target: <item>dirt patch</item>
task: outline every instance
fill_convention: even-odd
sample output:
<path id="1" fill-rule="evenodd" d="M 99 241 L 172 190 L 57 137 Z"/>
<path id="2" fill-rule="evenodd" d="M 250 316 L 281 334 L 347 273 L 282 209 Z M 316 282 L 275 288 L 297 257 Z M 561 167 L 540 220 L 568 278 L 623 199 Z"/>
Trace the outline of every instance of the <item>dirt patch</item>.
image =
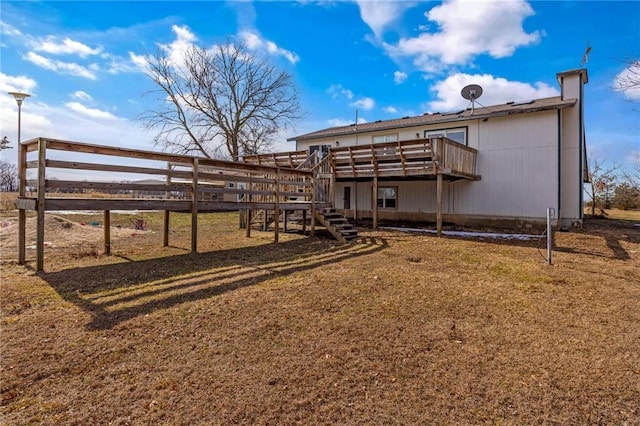
<path id="1" fill-rule="evenodd" d="M 104 230 L 100 221 L 95 219 L 102 216 L 92 217 L 88 215 L 86 221 L 75 222 L 59 215 L 46 214 L 44 227 L 45 233 L 45 248 L 71 248 L 82 249 L 93 248 L 97 250 L 104 245 Z M 11 260 L 17 258 L 17 248 L 18 222 L 16 217 L 5 217 L 0 219 L 0 250 L 2 260 Z M 28 250 L 35 250 L 37 230 L 37 217 L 28 217 L 26 223 L 25 242 Z M 121 226 L 117 226 L 110 229 L 112 241 L 124 238 L 134 238 L 139 235 L 151 232 L 147 230 L 138 230 Z"/>
<path id="2" fill-rule="evenodd" d="M 143 239 L 121 239 L 114 255 L 75 259 L 62 249 L 52 248 L 45 260 L 46 274 L 35 275 L 30 268 L 8 263 L 0 265 L 2 348 L 0 371 L 3 423 L 10 424 L 528 424 L 640 424 L 640 229 L 610 225 L 557 234 L 553 266 L 545 265 L 534 242 L 481 241 L 359 229 L 363 238 L 356 244 L 340 245 L 331 240 L 281 234 L 281 243 L 272 243 L 272 234 L 256 232 L 246 239 L 233 214 L 216 214 L 199 217 L 199 254 L 189 253 L 190 216 L 172 216 L 170 247 L 163 248 L 157 233 Z M 161 215 L 144 217 L 152 224 L 161 224 Z"/>

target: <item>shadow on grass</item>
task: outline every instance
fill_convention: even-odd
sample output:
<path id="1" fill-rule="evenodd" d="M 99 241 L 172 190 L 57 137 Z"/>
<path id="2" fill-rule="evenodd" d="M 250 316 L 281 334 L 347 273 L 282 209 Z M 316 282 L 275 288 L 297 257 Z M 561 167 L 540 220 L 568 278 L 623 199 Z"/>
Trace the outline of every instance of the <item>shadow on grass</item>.
<path id="1" fill-rule="evenodd" d="M 610 251 L 611 255 L 600 253 L 587 247 L 576 248 L 570 247 L 557 247 L 555 250 L 566 253 L 575 254 L 580 254 L 598 257 L 627 261 L 633 259 L 621 243 L 622 240 L 633 243 L 640 243 L 640 229 L 636 221 L 620 219 L 591 218 L 584 221 L 584 229 L 586 234 L 603 238 L 607 247 Z"/>
<path id="2" fill-rule="evenodd" d="M 72 269 L 46 274 L 42 276 L 63 298 L 91 314 L 92 320 L 87 325 L 87 329 L 109 329 L 124 321 L 162 309 L 169 308 L 180 304 L 214 297 L 230 291 L 260 283 L 278 276 L 287 276 L 307 270 L 324 267 L 349 259 L 377 252 L 387 247 L 385 239 L 370 239 L 365 243 L 335 246 L 312 238 L 272 244 L 202 253 L 185 254 L 139 261 Z"/>

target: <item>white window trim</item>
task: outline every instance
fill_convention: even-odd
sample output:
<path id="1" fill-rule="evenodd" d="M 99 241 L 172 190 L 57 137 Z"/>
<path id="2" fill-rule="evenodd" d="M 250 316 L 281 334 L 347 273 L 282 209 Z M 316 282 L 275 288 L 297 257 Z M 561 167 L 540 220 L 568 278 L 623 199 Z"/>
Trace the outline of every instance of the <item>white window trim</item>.
<path id="1" fill-rule="evenodd" d="M 468 131 L 467 127 L 459 127 L 455 128 L 439 129 L 425 130 L 424 135 L 425 139 L 432 137 L 438 137 L 429 135 L 436 134 L 444 134 L 445 138 L 449 132 L 458 132 L 462 131 L 464 134 L 464 145 L 468 147 Z"/>
<path id="2" fill-rule="evenodd" d="M 398 208 L 399 201 L 398 200 L 399 196 L 398 195 L 398 186 L 378 186 L 378 191 L 389 188 L 394 189 L 395 195 L 395 202 L 396 206 L 394 207 L 386 207 L 386 198 L 383 198 L 383 206 L 379 207 L 378 208 L 378 209 L 391 210 L 397 210 Z M 377 201 L 379 198 L 377 193 L 374 201 L 377 206 Z"/>
<path id="3" fill-rule="evenodd" d="M 390 134 L 386 134 L 372 135 L 372 143 L 378 143 L 397 142 L 399 139 L 399 134 L 397 133 L 388 133 Z M 380 141 L 376 141 L 376 138 L 384 138 L 384 140 Z M 392 138 L 388 140 L 387 139 L 387 138 Z"/>

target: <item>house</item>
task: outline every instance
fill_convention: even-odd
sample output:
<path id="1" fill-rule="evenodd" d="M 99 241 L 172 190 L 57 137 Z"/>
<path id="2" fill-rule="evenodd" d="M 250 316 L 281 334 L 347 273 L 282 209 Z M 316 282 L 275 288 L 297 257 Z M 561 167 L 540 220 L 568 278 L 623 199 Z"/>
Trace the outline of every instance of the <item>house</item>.
<path id="1" fill-rule="evenodd" d="M 450 113 L 438 113 L 329 128 L 293 137 L 298 152 L 314 153 L 327 161 L 326 177 L 331 180 L 326 200 L 344 215 L 353 218 L 374 218 L 374 226 L 379 219 L 450 222 L 460 224 L 515 226 L 546 221 L 547 209 L 552 208 L 554 225 L 567 226 L 580 224 L 583 217 L 583 183 L 587 179 L 583 87 L 588 81 L 587 69 L 576 69 L 556 74 L 561 91 L 560 96 L 484 107 L 477 106 Z"/>

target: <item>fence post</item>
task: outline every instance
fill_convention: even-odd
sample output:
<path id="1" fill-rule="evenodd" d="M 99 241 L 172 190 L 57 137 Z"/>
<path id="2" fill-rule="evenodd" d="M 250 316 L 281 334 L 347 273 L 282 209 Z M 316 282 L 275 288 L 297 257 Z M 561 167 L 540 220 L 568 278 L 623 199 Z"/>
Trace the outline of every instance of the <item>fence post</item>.
<path id="1" fill-rule="evenodd" d="M 279 241 L 279 216 L 280 212 L 279 201 L 279 191 L 280 173 L 279 169 L 276 170 L 275 191 L 274 216 L 274 241 L 277 242 Z"/>
<path id="2" fill-rule="evenodd" d="M 44 243 L 45 221 L 45 197 L 46 193 L 45 188 L 46 180 L 46 152 L 47 140 L 40 138 L 38 142 L 38 146 L 37 199 L 37 225 L 36 248 L 36 268 L 37 272 L 42 272 L 44 268 Z"/>
<path id="3" fill-rule="evenodd" d="M 26 194 L 26 173 L 27 151 L 26 147 L 21 142 L 18 146 L 18 198 L 24 198 Z M 26 246 L 25 242 L 26 234 L 26 209 L 19 209 L 18 214 L 18 263 L 22 265 L 25 264 L 25 252 Z"/>
<path id="4" fill-rule="evenodd" d="M 191 211 L 192 215 L 191 222 L 191 252 L 197 252 L 197 227 L 198 205 L 198 158 L 193 158 L 192 167 L 192 202 Z"/>

